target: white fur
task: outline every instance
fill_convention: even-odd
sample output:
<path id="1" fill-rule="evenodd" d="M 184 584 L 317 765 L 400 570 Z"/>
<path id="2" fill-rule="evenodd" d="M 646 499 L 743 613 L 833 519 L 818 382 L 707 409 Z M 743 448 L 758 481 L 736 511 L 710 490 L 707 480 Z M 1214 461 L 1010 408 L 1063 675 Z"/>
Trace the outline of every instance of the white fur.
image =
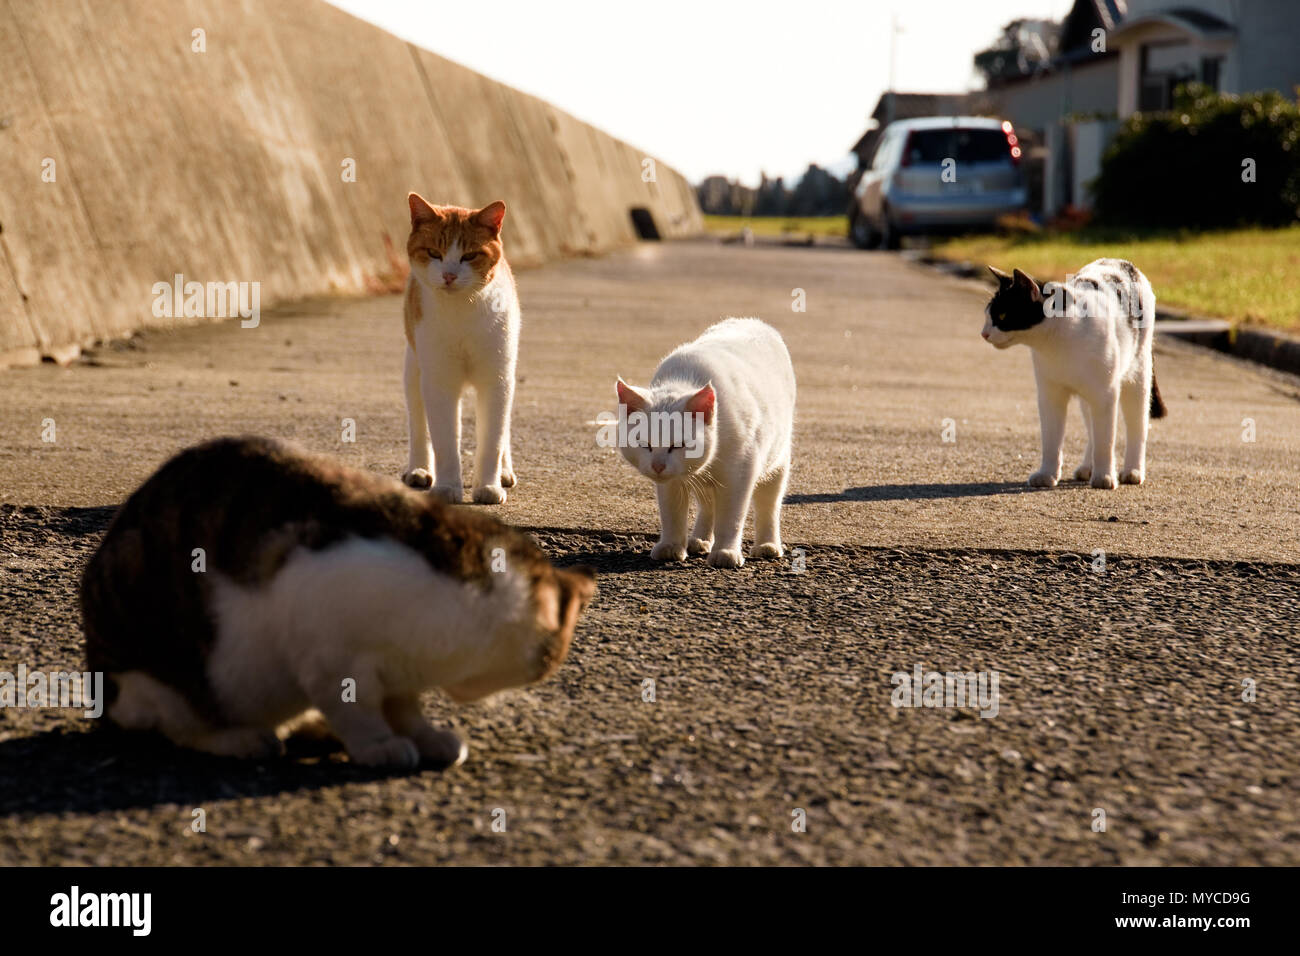
<path id="1" fill-rule="evenodd" d="M 217 637 L 206 668 L 209 685 L 229 728 L 213 730 L 192 710 L 181 695 L 140 671 L 114 676 L 120 693 L 108 712 L 111 719 L 128 728 L 157 728 L 176 742 L 212 752 L 247 756 L 276 750 L 276 729 L 315 707 L 357 763 L 413 766 L 421 755 L 458 760 L 459 739 L 429 726 L 420 713 L 419 694 L 440 686 L 455 700 L 473 700 L 535 678 L 538 631 L 526 581 L 511 569 L 492 575 L 490 591 L 435 572 L 418 553 L 390 539 L 351 538 L 323 550 L 296 549 L 268 585 L 252 589 L 212 573 L 212 605 Z M 344 701 L 344 679 L 355 680 L 355 702 Z"/>
<path id="2" fill-rule="evenodd" d="M 1149 281 L 1139 272 L 1131 284 L 1115 259 L 1099 259 L 1085 266 L 1065 288 L 1084 308 L 1068 309 L 1064 315 L 1050 314 L 1030 329 L 1008 333 L 994 328 L 987 309 L 983 336 L 999 349 L 1020 343 L 1031 347 L 1038 392 L 1042 447 L 1041 467 L 1029 477 L 1030 486 L 1053 487 L 1060 478 L 1065 427 L 1070 397 L 1078 395 L 1088 433 L 1088 447 L 1074 476 L 1099 488 L 1115 488 L 1118 481 L 1141 485 L 1145 476 L 1145 459 L 1152 385 L 1152 345 L 1156 299 Z M 1126 441 L 1123 470 L 1116 476 L 1115 443 L 1120 409 L 1125 419 Z M 1117 277 L 1130 292 L 1138 308 L 1130 309 L 1112 292 Z M 1080 279 L 1097 280 L 1103 290 L 1077 285 Z"/>
<path id="3" fill-rule="evenodd" d="M 687 553 L 707 553 L 710 566 L 734 568 L 743 565 L 742 542 L 745 521 L 752 499 L 755 515 L 755 541 L 750 557 L 779 557 L 783 553 L 780 535 L 780 510 L 789 474 L 796 389 L 794 372 L 788 352 L 779 332 L 757 319 L 730 318 L 711 327 L 694 341 L 679 347 L 661 361 L 648 388 L 634 390 L 648 412 L 681 412 L 689 399 L 710 382 L 716 393 L 715 415 L 702 434 L 686 433 L 684 445 L 698 444 L 703 454 L 689 459 L 681 448 L 623 446 L 622 453 L 643 475 L 655 482 L 661 521 L 661 538 L 650 553 L 655 560 L 684 559 Z M 691 498 L 698 510 L 688 539 L 687 522 Z M 630 410 L 621 404 L 620 417 L 625 423 Z"/>
<path id="4" fill-rule="evenodd" d="M 477 277 L 468 263 L 459 262 L 462 251 L 454 241 L 442 259 L 432 259 L 426 267 L 413 266 L 409 282 L 416 284 L 423 316 L 414 329 L 415 346 L 406 348 L 404 376 L 409 435 L 408 483 L 417 484 L 431 476 L 433 492 L 454 503 L 463 500 L 460 448 L 461 396 L 471 386 L 476 396 L 476 444 L 473 501 L 492 504 L 506 501 L 505 488 L 515 483 L 509 439 L 520 326 L 520 308 L 513 276 L 504 259 L 499 262 L 489 283 L 476 288 Z M 456 276 L 449 287 L 444 281 L 444 273 Z"/>

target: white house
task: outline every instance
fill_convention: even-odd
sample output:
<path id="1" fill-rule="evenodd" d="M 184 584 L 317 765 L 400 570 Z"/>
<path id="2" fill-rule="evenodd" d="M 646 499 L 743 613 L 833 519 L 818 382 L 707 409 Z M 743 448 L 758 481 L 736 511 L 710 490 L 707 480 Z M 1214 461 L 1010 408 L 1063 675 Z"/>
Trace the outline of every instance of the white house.
<path id="1" fill-rule="evenodd" d="M 1117 115 L 1125 117 L 1136 111 L 1169 109 L 1174 89 L 1182 83 L 1195 79 L 1225 93 L 1242 93 L 1275 88 L 1292 95 L 1300 80 L 1300 3 L 1293 0 L 1205 0 L 1172 4 L 1155 0 L 1128 0 L 1125 16 L 1107 40 L 1119 56 Z"/>

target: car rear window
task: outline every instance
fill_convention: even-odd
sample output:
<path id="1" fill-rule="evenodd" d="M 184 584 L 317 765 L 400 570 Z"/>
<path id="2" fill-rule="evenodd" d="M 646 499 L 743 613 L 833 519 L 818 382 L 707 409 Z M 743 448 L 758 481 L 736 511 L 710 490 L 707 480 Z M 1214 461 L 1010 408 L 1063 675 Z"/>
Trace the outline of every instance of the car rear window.
<path id="1" fill-rule="evenodd" d="M 987 162 L 1005 160 L 1010 162 L 1010 150 L 1006 136 L 1000 130 L 953 128 L 944 129 L 916 130 L 911 133 L 907 145 L 907 159 L 910 164 L 927 163 L 940 163 L 945 159 L 952 158 L 962 163 Z"/>

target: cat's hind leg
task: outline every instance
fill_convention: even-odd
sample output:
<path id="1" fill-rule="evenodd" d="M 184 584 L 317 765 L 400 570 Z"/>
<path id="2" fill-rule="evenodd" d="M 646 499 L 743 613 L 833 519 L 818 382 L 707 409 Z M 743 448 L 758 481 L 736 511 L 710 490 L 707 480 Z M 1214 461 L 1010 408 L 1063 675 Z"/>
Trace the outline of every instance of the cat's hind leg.
<path id="1" fill-rule="evenodd" d="M 1122 483 L 1139 485 L 1143 483 L 1145 475 L 1145 453 L 1149 426 L 1150 386 L 1140 382 L 1128 382 L 1121 387 L 1120 402 L 1126 429 L 1126 442 L 1123 469 L 1119 477 Z"/>
<path id="2" fill-rule="evenodd" d="M 283 751 L 283 745 L 272 729 L 253 727 L 216 727 L 201 716 L 181 693 L 142 671 L 129 671 L 111 676 L 118 689 L 117 698 L 109 708 L 108 715 L 113 722 L 128 730 L 153 730 L 159 732 L 174 744 L 214 755 L 241 758 L 263 758 L 279 756 Z"/>
<path id="3" fill-rule="evenodd" d="M 427 489 L 433 485 L 433 453 L 424 403 L 421 394 L 420 374 L 418 360 L 413 348 L 409 344 L 406 349 L 404 369 L 404 386 L 408 420 L 408 466 L 402 477 L 403 482 L 412 488 Z"/>
<path id="4" fill-rule="evenodd" d="M 413 741 L 423 761 L 440 769 L 447 769 L 462 763 L 467 755 L 467 748 L 459 736 L 452 732 L 435 728 L 424 718 L 418 696 L 389 697 L 383 704 L 384 715 L 394 732 Z"/>
<path id="5" fill-rule="evenodd" d="M 656 484 L 657 499 L 661 520 L 661 538 L 651 550 L 651 559 L 666 561 L 673 560 L 680 561 L 686 558 L 686 529 L 689 507 L 689 497 L 687 489 L 678 481 Z"/>
<path id="6" fill-rule="evenodd" d="M 517 482 L 517 478 L 513 468 L 511 449 L 511 435 L 508 421 L 503 446 L 501 464 L 501 483 L 504 488 L 513 488 Z"/>
<path id="7" fill-rule="evenodd" d="M 755 521 L 755 543 L 748 554 L 752 558 L 781 558 L 783 551 L 780 534 L 780 513 L 788 479 L 789 467 L 788 463 L 756 485 L 753 495 L 753 502 Z"/>
<path id="8" fill-rule="evenodd" d="M 693 489 L 693 493 L 697 506 L 696 514 L 687 544 L 687 552 L 692 555 L 707 554 L 710 550 L 714 541 L 715 497 L 713 488 L 705 486 Z"/>
<path id="9" fill-rule="evenodd" d="M 1040 417 L 1042 455 L 1040 468 L 1029 477 L 1028 484 L 1032 487 L 1054 487 L 1059 481 L 1061 466 L 1062 451 L 1070 393 L 1068 389 L 1040 377 L 1038 381 L 1038 398 Z"/>
<path id="10" fill-rule="evenodd" d="M 1119 388 L 1108 387 L 1099 394 L 1087 397 L 1091 405 L 1090 413 L 1093 426 L 1093 465 L 1090 483 L 1093 488 L 1113 489 L 1118 485 L 1114 459 L 1114 449 L 1120 400 Z"/>
<path id="11" fill-rule="evenodd" d="M 1085 425 L 1086 439 L 1086 448 L 1081 462 L 1074 472 L 1074 479 L 1081 481 L 1087 481 L 1091 478 L 1094 453 L 1094 442 L 1093 425 L 1090 407 L 1086 400 L 1080 397 L 1079 405 Z"/>

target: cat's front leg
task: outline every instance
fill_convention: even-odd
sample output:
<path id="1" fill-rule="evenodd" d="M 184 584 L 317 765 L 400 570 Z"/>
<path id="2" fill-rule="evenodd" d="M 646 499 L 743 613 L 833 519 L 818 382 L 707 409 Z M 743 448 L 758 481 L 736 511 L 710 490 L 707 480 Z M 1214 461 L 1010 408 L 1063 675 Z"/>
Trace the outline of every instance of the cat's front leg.
<path id="1" fill-rule="evenodd" d="M 441 386 L 426 373 L 421 375 L 421 395 L 425 406 L 426 418 L 434 452 L 434 479 L 432 493 L 450 503 L 461 503 L 463 495 L 460 451 L 461 423 L 460 394 L 458 389 Z"/>
<path id="2" fill-rule="evenodd" d="M 506 502 L 507 496 L 503 482 L 502 468 L 505 458 L 505 445 L 509 431 L 509 420 L 513 399 L 514 371 L 509 368 L 500 381 L 476 388 L 476 443 L 475 464 L 476 482 L 472 497 L 474 502 L 482 504 L 499 504 Z"/>
<path id="3" fill-rule="evenodd" d="M 423 761 L 439 769 L 448 769 L 461 763 L 466 759 L 467 749 L 460 737 L 453 732 L 435 728 L 424 718 L 418 695 L 391 697 L 384 702 L 384 714 L 394 732 L 413 741 Z"/>
<path id="4" fill-rule="evenodd" d="M 1119 407 L 1119 387 L 1113 387 L 1094 397 L 1090 404 L 1090 415 L 1093 425 L 1093 464 L 1090 485 L 1095 488 L 1113 489 L 1118 485 L 1114 456 L 1114 448 Z"/>
<path id="5" fill-rule="evenodd" d="M 411 739 L 395 733 L 383 713 L 384 697 L 381 684 L 374 668 L 361 661 L 353 661 L 343 667 L 314 675 L 303 682 L 313 705 L 322 713 L 342 743 L 351 760 L 359 765 L 404 768 L 413 768 L 419 765 L 420 751 Z M 349 677 L 353 683 L 349 686 L 344 683 Z"/>
<path id="6" fill-rule="evenodd" d="M 1040 467 L 1027 479 L 1030 487 L 1054 487 L 1059 481 L 1067 413 L 1070 394 L 1068 390 L 1039 376 L 1038 381 L 1038 399 L 1039 405 L 1042 454 Z"/>
<path id="7" fill-rule="evenodd" d="M 707 554 L 710 550 L 714 540 L 715 502 L 714 488 L 706 486 L 695 489 L 694 494 L 697 505 L 697 511 L 687 544 L 687 552 L 692 555 Z"/>
<path id="8" fill-rule="evenodd" d="M 402 476 L 403 482 L 412 488 L 427 489 L 433 485 L 433 453 L 424 403 L 421 394 L 420 372 L 416 352 L 408 345 L 406 351 L 404 371 L 404 385 L 408 422 L 408 465 Z"/>
<path id="9" fill-rule="evenodd" d="M 715 541 L 708 557 L 708 565 L 717 568 L 741 568 L 744 563 L 742 544 L 744 526 L 753 493 L 755 481 L 753 474 L 745 473 L 719 485 L 716 493 L 717 507 L 715 522 Z"/>
<path id="10" fill-rule="evenodd" d="M 664 561 L 673 560 L 680 561 L 686 558 L 686 531 L 689 502 L 688 492 L 682 483 L 674 481 L 656 484 L 656 490 L 661 522 L 661 538 L 651 550 L 651 559 Z"/>

